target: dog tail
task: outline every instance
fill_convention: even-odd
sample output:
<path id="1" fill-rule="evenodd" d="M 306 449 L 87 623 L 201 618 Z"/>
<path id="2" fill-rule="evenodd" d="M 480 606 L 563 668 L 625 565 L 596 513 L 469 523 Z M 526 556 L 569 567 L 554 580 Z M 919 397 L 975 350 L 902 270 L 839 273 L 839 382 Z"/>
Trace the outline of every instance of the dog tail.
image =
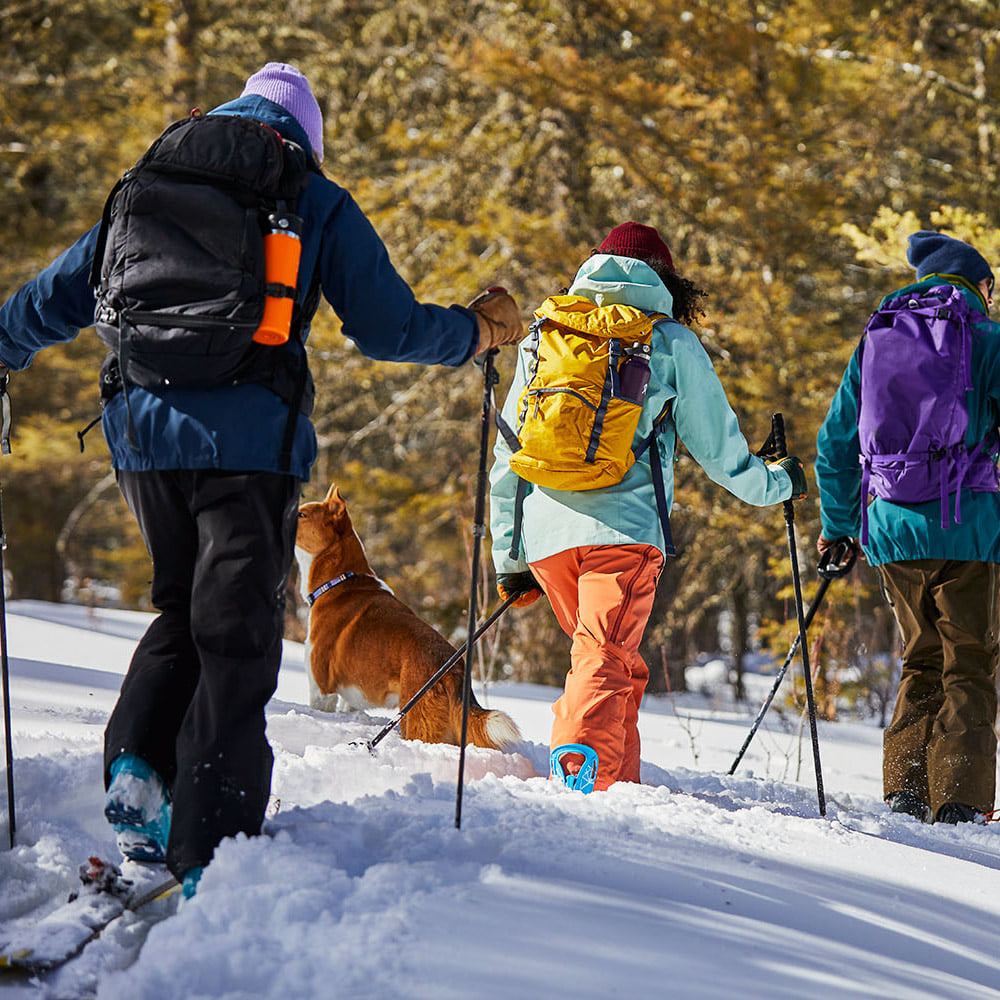
<path id="1" fill-rule="evenodd" d="M 511 748 L 522 741 L 522 736 L 516 724 L 510 716 L 500 710 L 486 710 L 474 704 L 470 709 L 468 724 L 468 742 L 481 747 L 502 750 Z M 455 730 L 460 733 L 461 705 L 458 709 L 459 723 Z"/>

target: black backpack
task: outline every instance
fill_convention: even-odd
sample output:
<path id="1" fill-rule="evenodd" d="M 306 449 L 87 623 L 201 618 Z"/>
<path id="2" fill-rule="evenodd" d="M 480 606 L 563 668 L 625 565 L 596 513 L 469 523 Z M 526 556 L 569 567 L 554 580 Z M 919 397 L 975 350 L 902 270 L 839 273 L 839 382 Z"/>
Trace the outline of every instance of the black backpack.
<path id="1" fill-rule="evenodd" d="M 318 304 L 318 283 L 314 278 L 303 306 L 294 310 L 290 344 L 275 348 L 252 341 L 260 325 L 268 292 L 265 276 L 264 239 L 268 215 L 276 211 L 294 211 L 311 169 L 302 148 L 253 118 L 227 115 L 194 115 L 169 126 L 131 170 L 127 171 L 108 195 L 91 272 L 97 300 L 95 319 L 98 335 L 114 354 L 127 402 L 129 383 L 143 387 L 209 388 L 244 382 L 264 383 L 290 404 L 290 426 L 284 451 L 288 452 L 298 411 L 311 412 L 313 392 L 300 334 Z"/>

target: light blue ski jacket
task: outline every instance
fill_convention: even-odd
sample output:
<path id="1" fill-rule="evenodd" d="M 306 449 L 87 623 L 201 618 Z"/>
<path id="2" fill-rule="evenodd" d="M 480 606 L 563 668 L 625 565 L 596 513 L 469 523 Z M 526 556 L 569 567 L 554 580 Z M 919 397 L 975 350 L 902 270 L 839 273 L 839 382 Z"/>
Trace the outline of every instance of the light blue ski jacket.
<path id="1" fill-rule="evenodd" d="M 752 455 L 708 355 L 695 334 L 677 322 L 662 321 L 653 328 L 651 375 L 635 441 L 646 438 L 669 400 L 673 406 L 656 441 L 661 455 L 668 506 L 672 506 L 674 455 L 677 435 L 711 479 L 748 503 L 763 507 L 791 497 L 791 482 L 788 474 Z M 513 535 L 514 501 L 518 477 L 509 467 L 510 449 L 498 434 L 490 478 L 492 553 L 497 574 L 525 571 L 531 563 L 573 547 L 585 545 L 650 544 L 665 553 L 665 544 L 657 510 L 648 451 L 638 458 L 619 484 L 590 491 L 562 491 L 531 485 L 524 502 L 524 517 L 519 558 L 511 559 L 508 553 Z M 594 255 L 581 266 L 568 293 L 589 298 L 598 305 L 624 304 L 672 316 L 673 298 L 653 269 L 640 260 L 612 255 Z M 501 414 L 516 433 L 516 403 L 526 382 L 530 357 L 524 340 L 518 350 L 514 377 Z"/>

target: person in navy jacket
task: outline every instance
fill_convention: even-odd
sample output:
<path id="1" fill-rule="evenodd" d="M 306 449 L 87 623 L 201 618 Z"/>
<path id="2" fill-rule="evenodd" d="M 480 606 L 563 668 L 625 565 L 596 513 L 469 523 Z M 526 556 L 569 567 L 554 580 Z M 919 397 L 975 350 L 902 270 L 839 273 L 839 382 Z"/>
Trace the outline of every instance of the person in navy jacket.
<path id="1" fill-rule="evenodd" d="M 275 689 L 281 651 L 285 583 L 293 554 L 300 486 L 316 457 L 316 437 L 309 418 L 300 413 L 283 469 L 282 450 L 289 404 L 264 384 L 245 383 L 207 389 L 128 387 L 133 441 L 128 440 L 125 393 L 119 392 L 106 401 L 102 423 L 120 488 L 139 525 L 153 562 L 152 600 L 159 613 L 138 645 L 105 734 L 106 812 L 125 856 L 165 861 L 190 895 L 222 837 L 259 832 L 269 794 L 273 757 L 265 736 L 264 707 Z M 315 273 L 323 295 L 342 321 L 343 333 L 370 359 L 458 366 L 484 350 L 519 341 L 523 331 L 515 302 L 505 293 L 493 294 L 472 309 L 420 303 L 394 268 L 382 241 L 349 193 L 321 173 L 323 117 L 306 77 L 287 64 L 269 63 L 250 77 L 240 97 L 209 112 L 251 117 L 306 149 L 314 166 L 297 206 L 304 223 L 297 295 L 302 303 Z M 38 350 L 71 339 L 94 322 L 95 299 L 90 276 L 100 225 L 90 230 L 0 307 L 0 363 L 16 371 L 27 367 Z M 303 351 L 293 337 L 282 350 Z"/>

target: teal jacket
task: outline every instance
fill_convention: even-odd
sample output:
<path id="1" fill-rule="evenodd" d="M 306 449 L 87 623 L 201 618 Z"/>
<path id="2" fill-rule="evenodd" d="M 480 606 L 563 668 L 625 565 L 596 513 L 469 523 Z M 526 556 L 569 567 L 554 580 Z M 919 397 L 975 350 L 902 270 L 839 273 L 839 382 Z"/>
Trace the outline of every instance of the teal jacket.
<path id="1" fill-rule="evenodd" d="M 711 479 L 746 502 L 759 506 L 777 503 L 791 496 L 791 478 L 780 467 L 768 468 L 762 460 L 752 455 L 707 353 L 694 333 L 676 322 L 661 322 L 654 326 L 650 380 L 635 440 L 646 438 L 669 400 L 673 405 L 657 441 L 662 461 L 668 506 L 673 498 L 673 461 L 677 436 Z M 514 500 L 518 477 L 509 468 L 510 449 L 498 434 L 491 473 L 491 528 L 494 562 L 497 573 L 524 571 L 532 563 L 573 547 L 585 545 L 650 544 L 664 552 L 665 546 L 658 516 L 648 452 L 641 455 L 618 484 L 590 491 L 560 491 L 531 485 L 525 501 L 520 557 L 513 561 L 508 554 L 513 533 Z M 631 258 L 596 254 L 582 264 L 569 293 L 587 297 L 599 305 L 624 304 L 672 316 L 673 298 L 654 271 L 647 264 Z M 512 384 L 502 411 L 507 423 L 516 430 L 516 403 L 527 378 L 529 356 L 522 341 Z"/>
<path id="2" fill-rule="evenodd" d="M 940 500 L 916 504 L 902 504 L 876 498 L 869 504 L 869 542 L 864 552 L 871 565 L 927 558 L 1000 562 L 1000 494 L 962 489 L 960 525 L 953 522 L 953 508 L 948 529 L 941 528 Z M 858 537 L 861 524 L 861 470 L 858 428 L 858 397 L 860 382 L 860 360 L 857 348 L 849 363 L 818 436 L 815 472 L 820 495 L 822 531 L 825 538 Z M 997 424 L 1000 400 L 1000 325 L 987 319 L 982 301 L 972 290 L 961 289 L 980 318 L 974 324 L 971 360 L 974 388 L 968 395 L 969 426 L 965 441 L 971 449 Z M 931 276 L 892 293 L 888 298 L 942 284 L 942 278 Z"/>

